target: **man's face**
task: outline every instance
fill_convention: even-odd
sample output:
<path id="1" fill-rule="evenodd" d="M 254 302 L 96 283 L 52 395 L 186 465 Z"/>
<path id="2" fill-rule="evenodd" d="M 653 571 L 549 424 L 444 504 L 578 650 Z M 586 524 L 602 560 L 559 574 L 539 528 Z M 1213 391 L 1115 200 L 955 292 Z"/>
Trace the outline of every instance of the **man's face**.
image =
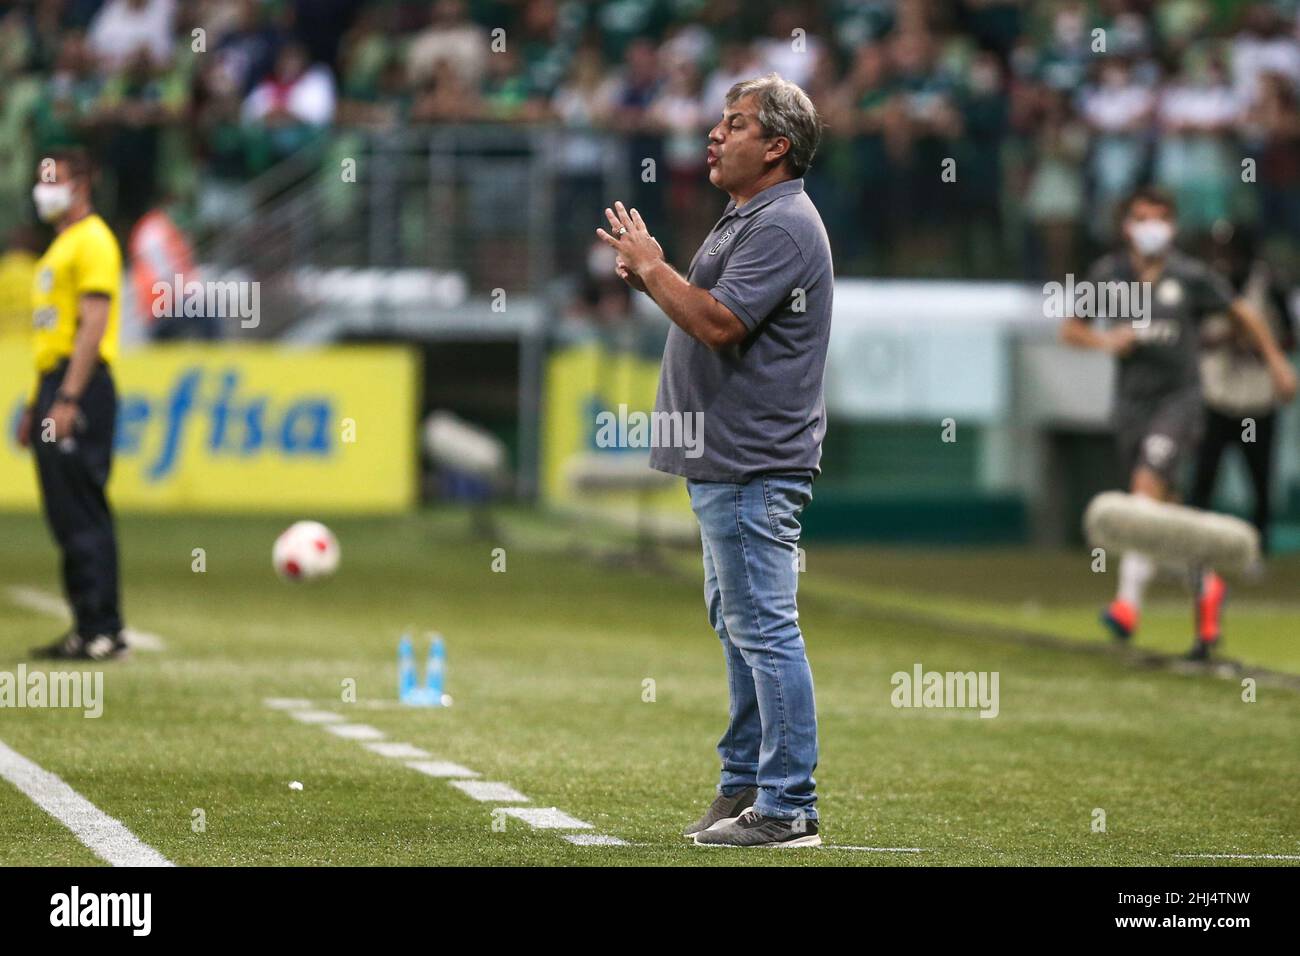
<path id="1" fill-rule="evenodd" d="M 722 119 L 709 133 L 708 161 L 710 182 L 717 188 L 730 193 L 745 191 L 745 187 L 754 182 L 765 172 L 769 163 L 779 157 L 781 138 L 766 136 L 758 118 L 755 97 L 751 94 L 726 107 Z"/>
<path id="2" fill-rule="evenodd" d="M 1131 247 L 1140 254 L 1148 256 L 1160 255 L 1167 250 L 1173 239 L 1175 231 L 1175 222 L 1172 210 L 1160 203 L 1139 199 L 1133 203 L 1125 219 L 1125 233 Z"/>
<path id="3" fill-rule="evenodd" d="M 37 209 L 38 217 L 43 221 L 52 223 L 60 221 L 70 208 L 80 201 L 84 193 L 85 184 L 82 180 L 72 176 L 67 163 L 60 160 L 54 164 L 52 178 L 43 166 L 38 174 L 37 182 L 33 190 L 33 199 Z"/>

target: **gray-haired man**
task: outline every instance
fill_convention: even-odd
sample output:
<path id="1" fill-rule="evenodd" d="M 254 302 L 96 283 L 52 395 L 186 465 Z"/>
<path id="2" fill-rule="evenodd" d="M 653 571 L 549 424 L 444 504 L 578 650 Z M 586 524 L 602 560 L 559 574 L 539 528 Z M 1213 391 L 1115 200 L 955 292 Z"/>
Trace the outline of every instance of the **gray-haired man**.
<path id="1" fill-rule="evenodd" d="M 812 102 L 799 87 L 771 74 L 732 87 L 721 120 L 708 135 L 709 179 L 732 199 L 695 256 L 685 279 L 669 266 L 638 212 L 619 203 L 605 211 L 613 234 L 596 230 L 618 253 L 617 274 L 650 296 L 674 323 L 665 348 L 656 413 L 703 414 L 703 454 L 665 446 L 652 449 L 651 467 L 685 477 L 702 535 L 706 606 L 725 653 L 730 693 L 730 721 L 718 747 L 723 767 L 717 797 L 703 817 L 683 834 L 698 844 L 739 846 L 820 845 L 813 774 L 817 761 L 817 728 L 812 678 L 799 625 L 796 603 L 800 517 L 818 472 L 825 426 L 823 379 L 831 316 L 833 271 L 827 234 L 801 180 L 817 148 L 821 125 Z"/>

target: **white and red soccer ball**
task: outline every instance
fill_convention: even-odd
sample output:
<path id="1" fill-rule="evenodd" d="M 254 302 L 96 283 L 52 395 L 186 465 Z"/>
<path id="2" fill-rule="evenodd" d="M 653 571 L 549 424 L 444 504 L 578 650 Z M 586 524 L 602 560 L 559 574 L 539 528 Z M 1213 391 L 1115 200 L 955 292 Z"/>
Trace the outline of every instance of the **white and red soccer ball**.
<path id="1" fill-rule="evenodd" d="M 326 577 L 334 573 L 340 561 L 340 547 L 333 533 L 323 524 L 313 521 L 298 521 L 281 533 L 274 543 L 272 557 L 275 571 L 283 580 L 298 581 Z"/>

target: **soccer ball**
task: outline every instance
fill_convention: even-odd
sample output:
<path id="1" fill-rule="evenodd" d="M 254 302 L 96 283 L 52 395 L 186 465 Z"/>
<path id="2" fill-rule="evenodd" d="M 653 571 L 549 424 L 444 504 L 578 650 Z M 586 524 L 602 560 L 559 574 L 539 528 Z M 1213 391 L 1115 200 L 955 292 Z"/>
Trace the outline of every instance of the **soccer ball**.
<path id="1" fill-rule="evenodd" d="M 340 547 L 333 533 L 323 524 L 313 521 L 298 521 L 281 533 L 274 543 L 272 557 L 274 569 L 282 579 L 295 581 L 312 579 L 329 576 L 337 569 L 340 559 Z"/>

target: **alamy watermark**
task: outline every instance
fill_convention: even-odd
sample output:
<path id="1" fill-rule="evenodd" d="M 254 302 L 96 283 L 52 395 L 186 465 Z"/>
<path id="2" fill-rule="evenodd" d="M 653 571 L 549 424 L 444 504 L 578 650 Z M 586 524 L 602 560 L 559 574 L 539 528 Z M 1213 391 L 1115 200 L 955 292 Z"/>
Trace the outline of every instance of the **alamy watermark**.
<path id="1" fill-rule="evenodd" d="M 1109 319 L 1130 321 L 1135 329 L 1144 329 L 1151 323 L 1152 283 L 1137 281 L 1128 282 L 1120 281 L 1094 282 L 1087 280 L 1076 281 L 1073 274 L 1067 274 L 1064 283 L 1053 281 L 1043 285 L 1043 313 L 1045 317 L 1061 319 L 1073 316 L 1088 319 Z"/>
<path id="2" fill-rule="evenodd" d="M 51 910 L 49 920 L 51 926 L 61 928 L 91 927 L 96 928 L 110 927 L 129 928 L 136 937 L 148 936 L 151 931 L 152 894 L 148 892 L 81 892 L 79 885 L 73 885 L 68 892 L 53 894 L 50 899 Z"/>
<path id="3" fill-rule="evenodd" d="M 103 671 L 54 671 L 34 670 L 29 672 L 25 664 L 19 664 L 16 672 L 0 671 L 0 709 L 8 708 L 21 709 L 25 708 L 82 709 L 84 718 L 93 719 L 100 717 L 103 712 Z"/>
<path id="4" fill-rule="evenodd" d="M 698 458 L 703 454 L 704 412 L 689 413 L 656 411 L 650 413 L 629 410 L 627 404 L 620 404 L 616 411 L 601 411 L 596 416 L 596 446 L 602 448 L 682 448 L 686 458 Z"/>
<path id="5" fill-rule="evenodd" d="M 192 279 L 186 282 L 184 275 L 176 274 L 171 282 L 156 281 L 151 288 L 153 299 L 151 309 L 154 318 L 238 318 L 242 328 L 256 328 L 260 323 L 260 285 L 259 281 L 217 280 L 200 281 Z"/>
<path id="6" fill-rule="evenodd" d="M 1000 672 L 950 672 L 924 671 L 920 662 L 914 664 L 912 672 L 900 671 L 894 673 L 890 679 L 894 689 L 891 693 L 891 703 L 896 708 L 934 708 L 979 709 L 981 718 L 995 718 L 1000 712 Z"/>

